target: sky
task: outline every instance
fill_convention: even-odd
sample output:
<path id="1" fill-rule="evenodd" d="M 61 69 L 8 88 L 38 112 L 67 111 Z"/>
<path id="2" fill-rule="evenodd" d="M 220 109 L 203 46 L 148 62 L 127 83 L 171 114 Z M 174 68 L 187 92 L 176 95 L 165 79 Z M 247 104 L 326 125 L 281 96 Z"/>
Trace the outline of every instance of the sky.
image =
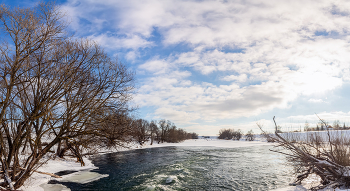
<path id="1" fill-rule="evenodd" d="M 312 126 L 317 126 L 318 116 L 331 124 L 336 120 L 350 126 L 350 2 L 341 0 L 334 1 L 322 0 L 313 1 L 299 0 L 290 1 L 276 0 L 263 1 L 253 0 L 202 0 L 198 1 L 184 0 L 60 0 L 55 1 L 69 23 L 68 31 L 74 31 L 75 37 L 91 39 L 99 43 L 111 57 L 116 57 L 136 73 L 136 85 L 137 89 L 132 102 L 138 109 L 135 116 L 149 120 L 169 119 L 178 127 L 202 135 L 217 135 L 220 129 L 225 128 L 241 129 L 244 133 L 251 129 L 256 133 L 261 133 L 256 124 L 261 124 L 267 132 L 273 129 L 272 117 L 276 115 L 276 122 L 285 130 L 296 130 L 303 129 L 306 121 Z M 40 1 L 33 0 L 3 0 L 0 2 L 10 6 L 33 7 Z"/>

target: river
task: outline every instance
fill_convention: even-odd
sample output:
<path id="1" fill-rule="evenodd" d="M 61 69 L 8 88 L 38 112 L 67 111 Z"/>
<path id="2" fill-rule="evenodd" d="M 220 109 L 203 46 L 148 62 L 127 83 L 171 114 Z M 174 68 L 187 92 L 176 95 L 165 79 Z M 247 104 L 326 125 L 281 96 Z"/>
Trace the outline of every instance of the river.
<path id="1" fill-rule="evenodd" d="M 204 147 L 165 147 L 134 150 L 100 155 L 93 158 L 93 164 L 99 168 L 92 171 L 102 174 L 108 174 L 109 176 L 95 181 L 84 184 L 72 183 L 62 183 L 73 191 L 94 190 L 114 191 L 117 190 L 271 190 L 288 186 L 293 176 L 291 167 L 286 165 L 285 156 L 269 151 L 273 146 L 264 145 L 257 146 L 234 148 Z"/>

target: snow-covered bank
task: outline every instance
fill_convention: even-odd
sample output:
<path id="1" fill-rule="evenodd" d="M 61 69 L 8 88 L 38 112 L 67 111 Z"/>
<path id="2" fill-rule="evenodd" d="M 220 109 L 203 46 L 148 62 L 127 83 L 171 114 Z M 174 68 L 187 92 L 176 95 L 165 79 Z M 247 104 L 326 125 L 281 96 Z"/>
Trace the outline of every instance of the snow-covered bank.
<path id="1" fill-rule="evenodd" d="M 80 163 L 76 162 L 76 160 L 74 159 L 68 159 L 70 158 L 65 159 L 55 158 L 57 159 L 46 161 L 48 162 L 41 167 L 37 170 L 43 172 L 56 173 L 60 171 L 68 170 L 73 171 L 88 171 L 96 168 L 89 159 L 85 158 L 85 166 L 82 167 Z M 62 189 L 57 188 L 57 185 L 45 186 L 44 184 L 51 180 L 55 180 L 57 179 L 49 176 L 50 175 L 41 174 L 34 172 L 33 174 L 25 183 L 20 189 L 23 190 L 27 191 L 31 191 L 64 190 L 70 190 L 70 189 L 62 187 L 61 186 Z M 66 178 L 68 175 L 64 176 L 61 177 Z"/>
<path id="2" fill-rule="evenodd" d="M 267 145 L 271 145 L 271 143 L 268 143 L 264 141 L 236 141 L 228 140 L 210 139 L 190 139 L 192 140 L 188 140 L 178 143 L 169 143 L 155 144 L 151 145 L 147 144 L 141 148 L 151 148 L 158 147 L 177 146 L 191 146 L 189 147 L 198 146 L 210 146 L 215 147 L 232 148 L 245 147 L 254 146 Z"/>

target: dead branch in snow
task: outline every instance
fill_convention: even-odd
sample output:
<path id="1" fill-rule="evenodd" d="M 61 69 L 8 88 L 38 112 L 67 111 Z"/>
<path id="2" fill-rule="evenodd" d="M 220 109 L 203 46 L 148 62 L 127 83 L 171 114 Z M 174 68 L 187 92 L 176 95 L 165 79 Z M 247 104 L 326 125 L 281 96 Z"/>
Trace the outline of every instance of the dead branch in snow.
<path id="1" fill-rule="evenodd" d="M 46 172 L 43 172 L 35 170 L 32 172 L 36 172 L 37 173 L 49 175 L 56 178 L 63 178 L 55 174 Z M 20 169 L 25 170 L 25 168 L 20 167 Z"/>
<path id="2" fill-rule="evenodd" d="M 287 157 L 288 161 L 292 163 L 296 170 L 297 177 L 296 178 L 295 184 L 299 184 L 311 174 L 316 174 L 321 180 L 320 185 L 319 185 L 310 189 L 313 190 L 317 190 L 325 188 L 350 187 L 350 163 L 349 161 L 350 153 L 348 144 L 350 140 L 344 137 L 338 136 L 332 136 L 328 130 L 327 134 L 327 139 L 319 140 L 317 142 L 309 139 L 292 143 L 291 141 L 286 139 L 282 134 L 278 133 L 277 126 L 274 116 L 273 120 L 275 124 L 275 136 L 268 135 L 259 124 L 257 124 L 264 134 L 274 141 L 278 145 L 276 146 L 287 150 L 284 152 L 273 150 L 272 151 L 284 154 Z M 325 124 L 327 129 L 328 127 L 325 122 L 321 120 Z"/>

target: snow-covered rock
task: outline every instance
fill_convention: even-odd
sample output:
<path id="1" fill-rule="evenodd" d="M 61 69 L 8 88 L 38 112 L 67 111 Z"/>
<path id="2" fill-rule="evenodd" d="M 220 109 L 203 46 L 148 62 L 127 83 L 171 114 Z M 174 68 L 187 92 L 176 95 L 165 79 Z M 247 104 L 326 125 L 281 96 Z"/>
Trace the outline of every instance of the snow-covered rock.
<path id="1" fill-rule="evenodd" d="M 174 181 L 175 181 L 176 177 L 172 176 L 169 176 L 166 180 L 166 184 L 170 184 L 171 183 Z"/>

